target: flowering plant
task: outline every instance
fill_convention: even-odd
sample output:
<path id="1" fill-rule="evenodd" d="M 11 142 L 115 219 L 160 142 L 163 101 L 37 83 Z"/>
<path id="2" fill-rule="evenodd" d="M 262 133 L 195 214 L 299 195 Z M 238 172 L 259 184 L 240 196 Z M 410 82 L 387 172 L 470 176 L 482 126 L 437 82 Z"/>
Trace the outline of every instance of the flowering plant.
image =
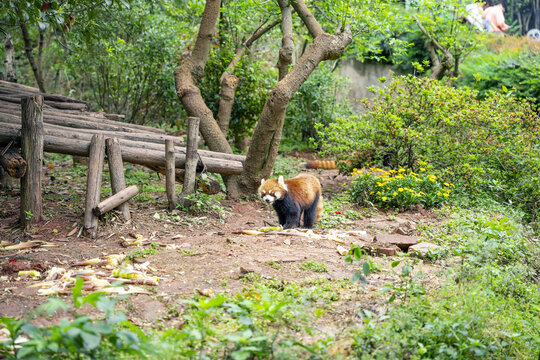
<path id="1" fill-rule="evenodd" d="M 351 188 L 348 191 L 353 201 L 363 205 L 375 205 L 382 208 L 393 208 L 403 210 L 418 204 L 426 208 L 436 207 L 446 201 L 450 196 L 451 191 L 456 187 L 452 184 L 441 180 L 434 174 L 430 172 L 431 166 L 421 162 L 421 166 L 418 173 L 401 168 L 397 170 L 387 170 L 376 168 L 371 168 L 368 170 L 362 170 L 354 169 L 352 173 L 354 177 Z"/>

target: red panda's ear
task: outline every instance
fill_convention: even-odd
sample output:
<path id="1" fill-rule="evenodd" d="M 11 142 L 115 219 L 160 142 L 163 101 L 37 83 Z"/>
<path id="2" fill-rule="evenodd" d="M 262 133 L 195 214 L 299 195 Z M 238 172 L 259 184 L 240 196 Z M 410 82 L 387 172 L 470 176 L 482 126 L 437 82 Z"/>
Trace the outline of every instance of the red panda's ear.
<path id="1" fill-rule="evenodd" d="M 261 185 L 264 184 L 265 180 L 263 177 L 261 180 Z"/>
<path id="2" fill-rule="evenodd" d="M 283 176 L 279 176 L 278 180 L 278 184 L 283 187 L 285 187 L 284 179 Z"/>

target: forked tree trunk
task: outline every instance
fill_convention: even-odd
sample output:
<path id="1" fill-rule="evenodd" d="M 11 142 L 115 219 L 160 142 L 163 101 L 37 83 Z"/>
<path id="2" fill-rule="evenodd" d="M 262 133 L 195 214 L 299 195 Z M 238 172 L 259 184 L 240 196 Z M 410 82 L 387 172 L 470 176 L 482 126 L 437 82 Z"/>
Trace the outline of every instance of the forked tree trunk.
<path id="1" fill-rule="evenodd" d="M 255 129 L 241 177 L 229 177 L 226 181 L 228 194 L 234 197 L 255 192 L 261 178 L 270 175 L 274 164 L 281 138 L 287 104 L 298 89 L 306 80 L 321 61 L 339 58 L 352 40 L 352 36 L 348 28 L 342 33 L 331 34 L 325 33 L 302 0 L 291 1 L 293 8 L 299 15 L 313 37 L 313 41 L 295 66 L 287 73 L 283 64 L 288 68 L 287 61 L 280 63 L 280 73 L 282 77 L 270 92 Z M 175 71 L 175 78 L 177 93 L 189 115 L 200 118 L 200 131 L 211 150 L 230 153 L 231 149 L 226 138 L 203 100 L 195 81 L 201 77 L 207 60 L 213 34 L 219 14 L 220 0 L 207 0 L 199 31 L 192 56 L 182 63 Z M 283 48 L 279 57 L 284 59 L 288 52 L 286 48 L 292 41 L 291 11 L 286 1 L 279 1 L 282 12 Z"/>

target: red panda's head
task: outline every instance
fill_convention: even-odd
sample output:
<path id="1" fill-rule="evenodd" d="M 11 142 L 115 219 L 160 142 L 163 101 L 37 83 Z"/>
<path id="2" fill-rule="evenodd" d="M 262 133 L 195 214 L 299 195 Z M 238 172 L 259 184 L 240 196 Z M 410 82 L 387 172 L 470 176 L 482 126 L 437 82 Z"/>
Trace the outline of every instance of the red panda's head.
<path id="1" fill-rule="evenodd" d="M 262 179 L 261 184 L 258 190 L 258 193 L 262 200 L 267 203 L 272 204 L 276 201 L 284 198 L 288 190 L 286 185 L 282 176 L 277 179 L 270 179 L 266 180 Z"/>

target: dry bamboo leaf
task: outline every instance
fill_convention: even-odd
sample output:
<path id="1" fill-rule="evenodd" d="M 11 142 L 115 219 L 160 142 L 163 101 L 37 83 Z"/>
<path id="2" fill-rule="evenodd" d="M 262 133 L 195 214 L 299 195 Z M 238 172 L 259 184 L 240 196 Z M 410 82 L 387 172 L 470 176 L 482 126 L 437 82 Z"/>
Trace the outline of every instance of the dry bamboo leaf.
<path id="1" fill-rule="evenodd" d="M 201 295 L 207 297 L 213 297 L 214 295 L 214 291 L 211 289 L 196 289 L 197 292 Z"/>

